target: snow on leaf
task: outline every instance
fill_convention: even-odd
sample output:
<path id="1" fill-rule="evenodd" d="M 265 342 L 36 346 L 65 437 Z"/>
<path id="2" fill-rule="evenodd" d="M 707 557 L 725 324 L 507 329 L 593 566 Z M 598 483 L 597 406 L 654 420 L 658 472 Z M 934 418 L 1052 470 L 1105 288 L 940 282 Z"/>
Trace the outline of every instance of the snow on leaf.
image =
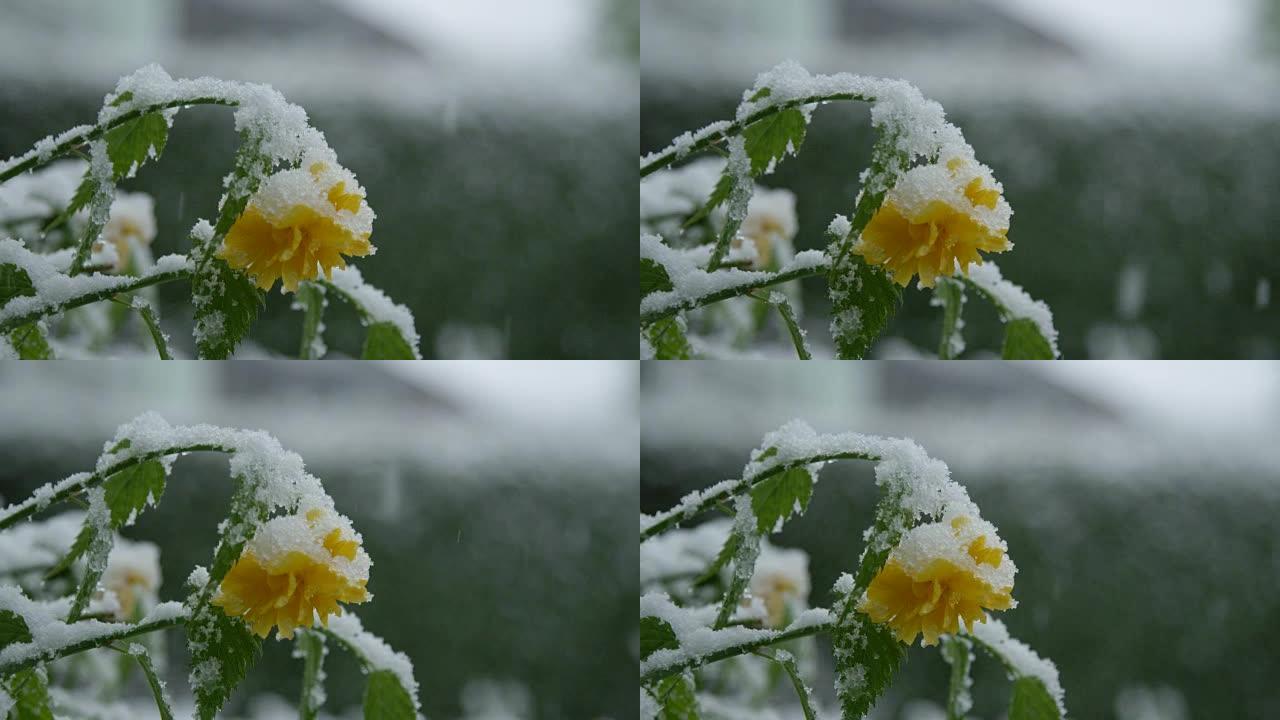
<path id="1" fill-rule="evenodd" d="M 657 617 L 648 616 L 640 618 L 640 632 L 641 660 L 645 659 L 655 651 L 663 649 L 678 649 L 679 643 L 669 623 Z"/>
<path id="2" fill-rule="evenodd" d="M 234 689 L 246 676 L 260 654 L 262 641 L 252 633 L 242 619 L 229 616 L 207 602 L 197 604 L 185 626 L 191 658 L 190 680 L 196 702 L 197 716 L 203 720 L 209 720 L 216 716 Z"/>
<path id="3" fill-rule="evenodd" d="M 1060 720 L 1061 716 L 1053 699 L 1041 680 L 1030 676 L 1017 678 L 1012 685 L 1012 693 L 1008 720 Z"/>
<path id="4" fill-rule="evenodd" d="M 150 460 L 124 469 L 110 477 L 104 484 L 106 502 L 111 511 L 111 526 L 117 529 L 132 524 L 137 515 L 148 506 L 157 504 L 165 488 L 166 474 L 163 464 L 156 460 Z"/>
<path id="5" fill-rule="evenodd" d="M 407 690 L 402 686 L 394 673 L 388 670 L 375 670 L 369 674 L 364 699 L 364 718 L 374 720 L 413 720 L 416 716 L 414 704 Z"/>
<path id="6" fill-rule="evenodd" d="M 751 174 L 757 177 L 770 171 L 776 163 L 787 155 L 797 153 L 804 141 L 807 128 L 806 118 L 800 110 L 795 108 L 789 108 L 775 113 L 752 124 L 743 131 L 747 154 L 751 160 Z"/>
<path id="7" fill-rule="evenodd" d="M 389 322 L 376 322 L 369 325 L 361 355 L 362 359 L 377 360 L 415 360 L 415 351 L 401 334 L 397 326 Z"/>
<path id="8" fill-rule="evenodd" d="M 160 112 L 149 112 L 115 127 L 105 135 L 115 178 L 119 179 L 132 176 L 148 159 L 158 159 L 164 150 L 170 125 Z"/>
<path id="9" fill-rule="evenodd" d="M 1008 322 L 1005 327 L 1005 335 L 1002 350 L 1002 358 L 1008 360 L 1055 360 L 1055 353 L 1049 341 L 1042 335 L 1038 326 L 1034 321 L 1028 318 L 1016 318 Z"/>
<path id="10" fill-rule="evenodd" d="M 17 614 L 9 610 L 0 610 L 0 648 L 16 642 L 32 642 L 32 637 L 30 631 L 25 621 Z"/>

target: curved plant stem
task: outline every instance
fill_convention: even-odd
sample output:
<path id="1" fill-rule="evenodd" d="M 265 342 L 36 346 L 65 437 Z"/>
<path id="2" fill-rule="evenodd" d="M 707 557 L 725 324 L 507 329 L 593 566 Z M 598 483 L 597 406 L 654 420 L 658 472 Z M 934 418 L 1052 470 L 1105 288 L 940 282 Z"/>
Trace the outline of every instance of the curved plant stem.
<path id="1" fill-rule="evenodd" d="M 641 166 L 640 174 L 642 178 L 672 164 L 682 157 L 701 152 L 730 137 L 740 134 L 751 124 L 784 110 L 810 104 L 841 100 L 872 102 L 875 98 L 853 93 L 833 93 L 825 95 L 815 95 L 769 106 L 755 112 L 716 131 L 700 137 L 687 147 L 680 149 L 671 147 L 663 151 Z"/>
<path id="2" fill-rule="evenodd" d="M 135 109 L 117 116 L 105 124 L 89 126 L 81 132 L 73 134 L 65 138 L 46 153 L 33 155 L 0 172 L 0 183 L 27 171 L 34 169 L 72 152 L 81 145 L 100 138 L 116 127 L 136 119 L 148 113 L 178 107 L 207 104 L 211 105 L 238 106 L 237 102 L 225 98 L 211 97 L 198 97 L 181 99 Z"/>
<path id="3" fill-rule="evenodd" d="M 86 490 L 99 486 L 114 474 L 131 467 L 161 457 L 191 452 L 208 452 L 235 453 L 234 449 L 212 444 L 195 444 L 191 445 L 175 446 L 131 457 L 109 466 L 100 471 L 84 476 L 70 482 L 63 481 L 49 496 L 42 498 L 32 497 L 22 503 L 7 508 L 5 514 L 0 517 L 0 529 L 5 529 L 30 516 L 51 504 L 64 501 Z"/>
<path id="4" fill-rule="evenodd" d="M 9 675 L 37 665 L 99 647 L 104 647 L 117 641 L 180 625 L 186 622 L 186 617 L 181 616 L 172 618 L 123 626 L 120 632 L 97 637 L 62 647 L 51 653 L 42 654 L 33 658 L 0 666 L 0 675 Z"/>
<path id="5" fill-rule="evenodd" d="M 836 627 L 836 622 L 817 623 L 793 630 L 785 630 L 772 635 L 704 655 L 699 656 L 659 669 L 652 670 L 641 675 L 641 683 L 645 684 L 698 667 L 728 658 L 753 652 L 758 649 L 797 638 L 829 631 Z"/>
<path id="6" fill-rule="evenodd" d="M 44 307 L 0 322 L 0 333 L 5 333 L 46 316 L 56 314 L 77 307 L 107 299 L 116 295 L 163 283 L 189 278 L 191 274 L 190 269 L 182 269 L 150 274 L 134 281 L 107 289 L 93 291 L 70 299 L 54 305 Z"/>
<path id="7" fill-rule="evenodd" d="M 822 274 L 827 271 L 827 264 L 814 267 L 808 267 L 777 273 L 763 280 L 751 280 L 710 294 L 687 300 L 670 307 L 641 314 L 641 325 L 648 325 L 667 317 L 673 316 L 679 312 L 692 309 L 730 298 L 746 294 L 755 289 L 781 283 L 800 278 Z"/>
<path id="8" fill-rule="evenodd" d="M 775 466 L 748 479 L 742 479 L 717 491 L 699 496 L 689 506 L 679 505 L 659 515 L 657 520 L 640 531 L 641 542 L 707 510 L 730 498 L 749 490 L 765 480 L 778 474 L 800 467 L 816 463 L 844 459 L 854 459 L 878 462 L 881 458 L 866 453 L 848 452 L 842 452 L 809 456 Z"/>

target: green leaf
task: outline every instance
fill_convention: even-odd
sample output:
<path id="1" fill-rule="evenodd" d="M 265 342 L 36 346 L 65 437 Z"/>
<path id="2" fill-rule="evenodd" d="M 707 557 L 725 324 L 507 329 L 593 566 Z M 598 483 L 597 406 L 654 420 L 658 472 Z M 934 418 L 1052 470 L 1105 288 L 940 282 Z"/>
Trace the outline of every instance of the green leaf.
<path id="1" fill-rule="evenodd" d="M 1005 328 L 1005 335 L 1002 353 L 1003 359 L 1052 360 L 1054 356 L 1050 343 L 1041 334 L 1038 327 L 1034 321 L 1028 318 L 1017 318 L 1007 321 Z"/>
<path id="2" fill-rule="evenodd" d="M 887 325 L 896 310 L 901 298 L 901 289 L 880 269 L 869 265 L 858 255 L 849 255 L 841 265 L 841 269 L 832 273 L 829 277 L 833 317 L 831 327 L 840 359 L 862 359 Z"/>
<path id="3" fill-rule="evenodd" d="M 743 132 L 747 153 L 751 161 L 751 175 L 760 176 L 774 163 L 789 154 L 794 154 L 799 151 L 806 135 L 807 123 L 804 115 L 798 108 L 789 108 L 769 115 L 747 127 Z"/>
<path id="4" fill-rule="evenodd" d="M 732 559 L 733 571 L 729 584 L 721 600 L 720 609 L 714 627 L 718 629 L 726 626 L 739 606 L 742 597 L 751 579 L 759 554 L 761 534 L 757 531 L 756 522 L 750 515 L 752 511 L 752 498 L 745 496 L 739 496 L 736 501 L 737 505 L 735 519 L 731 529 L 731 536 L 737 536 L 735 551 Z"/>
<path id="5" fill-rule="evenodd" d="M 663 649 L 679 649 L 679 642 L 671 626 L 665 621 L 657 617 L 647 616 L 640 619 L 640 632 L 641 660 L 645 659 L 654 652 Z"/>
<path id="6" fill-rule="evenodd" d="M 703 221 L 718 207 L 728 199 L 734 184 L 733 177 L 726 171 L 721 176 L 707 201 L 684 222 L 683 227 L 687 229 Z"/>
<path id="7" fill-rule="evenodd" d="M 8 715 L 6 720 L 53 720 L 48 689 L 47 676 L 44 668 L 30 668 L 17 673 L 6 680 L 4 685 L 14 704 Z"/>
<path id="8" fill-rule="evenodd" d="M 659 702 L 659 711 L 656 720 L 700 720 L 700 710 L 696 696 L 696 690 L 691 674 L 685 673 L 664 678 L 657 684 L 654 693 Z"/>
<path id="9" fill-rule="evenodd" d="M 1056 703 L 1040 679 L 1034 677 L 1024 676 L 1015 679 L 1012 685 L 1012 694 L 1008 720 L 1060 720 L 1060 716 Z"/>
<path id="10" fill-rule="evenodd" d="M 209 257 L 203 268 L 192 277 L 192 283 L 197 353 L 200 359 L 227 359 L 248 332 L 265 302 L 263 294 L 244 273 L 232 269 L 221 258 Z"/>
<path id="11" fill-rule="evenodd" d="M 640 296 L 644 297 L 653 292 L 673 290 L 673 285 L 664 267 L 652 259 L 646 258 L 640 258 Z"/>
<path id="12" fill-rule="evenodd" d="M 832 638 L 837 677 L 836 686 L 844 720 L 859 720 L 865 716 L 888 686 L 905 658 L 906 648 L 887 626 L 875 624 L 865 615 L 857 612 L 852 627 L 844 626 L 833 631 Z"/>
<path id="13" fill-rule="evenodd" d="M 362 352 L 362 358 L 369 360 L 414 360 L 415 356 L 412 347 L 392 322 L 374 322 L 369 324 Z"/>
<path id="14" fill-rule="evenodd" d="M 395 674 L 388 670 L 375 670 L 369 674 L 364 699 L 364 719 L 369 720 L 414 720 L 416 715 L 412 700 L 408 692 L 400 683 Z"/>
<path id="15" fill-rule="evenodd" d="M 87 551 L 94 536 L 94 531 L 92 526 L 86 523 L 81 529 L 69 551 L 45 575 L 46 580 L 54 578 L 68 571 L 81 556 Z"/>
<path id="16" fill-rule="evenodd" d="M 54 359 L 54 354 L 43 331 L 37 322 L 32 322 L 18 327 L 8 333 L 8 339 L 20 359 L 27 360 L 45 360 Z"/>
<path id="17" fill-rule="evenodd" d="M 797 467 L 772 476 L 754 486 L 751 491 L 752 506 L 757 519 L 758 532 L 767 534 L 781 530 L 780 525 L 793 515 L 804 514 L 813 492 L 813 477 L 805 467 Z"/>
<path id="18" fill-rule="evenodd" d="M 717 556 L 708 567 L 694 582 L 694 586 L 701 586 L 717 579 L 722 569 L 726 567 L 736 553 L 740 536 L 730 533 Z"/>
<path id="19" fill-rule="evenodd" d="M 240 557 L 244 547 L 256 533 L 258 527 L 267 519 L 269 512 L 268 508 L 258 497 L 259 482 L 237 477 L 237 486 L 232 498 L 227 518 L 220 527 L 220 535 L 213 562 L 210 568 L 210 586 L 217 586 L 226 574 Z"/>
<path id="20" fill-rule="evenodd" d="M 14 612 L 7 610 L 0 610 L 0 648 L 15 643 L 24 643 L 32 641 L 32 636 L 27 625 L 23 619 Z"/>
<path id="21" fill-rule="evenodd" d="M 190 618 L 185 625 L 191 659 L 191 676 L 198 718 L 209 720 L 217 715 L 237 685 L 242 682 L 260 655 L 262 642 L 239 617 L 231 617 L 209 602 L 209 594 L 203 594 L 196 602 Z"/>
<path id="22" fill-rule="evenodd" d="M 655 322 L 643 330 L 654 351 L 654 359 L 663 360 L 686 360 L 692 357 L 692 348 L 685 333 L 685 323 L 682 317 L 677 315 L 664 318 Z"/>
<path id="23" fill-rule="evenodd" d="M 108 155 L 112 162 L 114 178 L 118 180 L 129 175 L 153 157 L 158 159 L 165 147 L 169 128 L 166 118 L 159 112 L 150 112 L 117 126 L 105 134 Z"/>
<path id="24" fill-rule="evenodd" d="M 2 264 L 0 268 L 0 307 L 2 307 L 15 297 L 32 296 L 36 295 L 34 287 L 30 280 L 29 276 L 25 270 L 13 264 Z"/>
<path id="25" fill-rule="evenodd" d="M 157 460 L 150 460 L 127 468 L 111 476 L 104 484 L 106 502 L 111 512 L 111 526 L 117 529 L 131 524 L 138 514 L 148 506 L 158 504 L 165 488 L 166 476 L 163 464 Z"/>

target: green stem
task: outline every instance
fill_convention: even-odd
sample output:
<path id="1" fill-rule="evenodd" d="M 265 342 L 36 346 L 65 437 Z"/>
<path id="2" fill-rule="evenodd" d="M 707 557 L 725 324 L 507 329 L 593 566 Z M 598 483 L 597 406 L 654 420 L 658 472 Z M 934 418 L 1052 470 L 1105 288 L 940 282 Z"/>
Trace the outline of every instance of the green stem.
<path id="1" fill-rule="evenodd" d="M 794 630 L 786 630 L 779 633 L 704 655 L 694 657 L 661 669 L 652 670 L 641 675 L 641 683 L 646 685 L 663 678 L 682 673 L 688 670 L 735 656 L 751 653 L 759 649 L 798 638 L 817 634 L 833 630 L 836 626 L 834 622 L 819 623 Z"/>
<path id="2" fill-rule="evenodd" d="M 695 506 L 677 512 L 669 511 L 665 517 L 640 531 L 640 542 L 661 533 L 685 520 L 702 513 L 721 502 L 749 490 L 770 477 L 801 467 L 816 463 L 845 459 L 854 459 L 878 462 L 881 458 L 866 453 L 850 452 L 840 452 L 809 456 L 776 466 L 757 474 L 749 480 L 742 480 L 717 492 L 708 494 L 700 498 Z"/>
<path id="3" fill-rule="evenodd" d="M 173 618 L 126 626 L 119 632 L 82 641 L 60 648 L 52 652 L 38 655 L 32 658 L 3 665 L 0 665 L 0 676 L 8 676 L 37 665 L 92 649 L 106 646 L 114 642 L 165 629 L 183 624 L 187 619 L 181 616 Z"/>
<path id="4" fill-rule="evenodd" d="M 307 282 L 301 284 L 296 295 L 297 302 L 302 306 L 303 316 L 302 333 L 299 354 L 299 359 L 309 360 L 318 359 L 314 350 L 319 333 L 325 305 L 325 293 L 324 286 Z"/>
<path id="5" fill-rule="evenodd" d="M 303 630 L 298 633 L 297 645 L 302 654 L 304 662 L 302 687 L 299 705 L 299 720 L 314 720 L 318 715 L 320 704 L 316 702 L 319 695 L 317 691 L 323 680 L 323 672 L 322 667 L 325 654 L 325 635 L 311 630 Z"/>
<path id="6" fill-rule="evenodd" d="M 194 444 L 171 447 L 128 458 L 62 487 L 41 502 L 37 502 L 32 498 L 8 509 L 7 513 L 0 517 L 0 530 L 7 528 L 32 515 L 47 506 L 64 501 L 86 490 L 100 485 L 113 475 L 123 470 L 163 456 L 202 451 L 233 454 L 236 450 L 212 444 Z"/>
<path id="7" fill-rule="evenodd" d="M 959 332 L 959 323 L 964 299 L 963 290 L 963 285 L 948 278 L 940 278 L 935 289 L 935 295 L 941 303 L 943 308 L 942 328 L 938 353 L 940 359 L 945 360 L 955 359 L 954 344 L 953 339 Z"/>
<path id="8" fill-rule="evenodd" d="M 788 300 L 784 297 L 775 305 L 787 328 L 795 349 L 800 360 L 811 360 L 812 356 L 806 345 L 803 333 L 799 327 L 793 308 Z"/>
<path id="9" fill-rule="evenodd" d="M 702 151 L 730 137 L 740 134 L 751 124 L 784 110 L 805 105 L 840 100 L 847 100 L 873 102 L 875 98 L 853 93 L 834 93 L 825 95 L 814 95 L 768 106 L 728 125 L 719 131 L 703 137 L 682 150 L 670 148 L 641 166 L 640 175 L 643 178 L 674 163 L 679 159 Z"/>
<path id="10" fill-rule="evenodd" d="M 136 660 L 145 676 L 153 694 L 161 720 L 174 720 L 173 712 L 170 701 L 157 673 L 150 657 L 146 652 L 136 653 L 126 649 L 122 651 Z"/>
<path id="11" fill-rule="evenodd" d="M 89 292 L 51 306 L 47 306 L 0 322 L 0 334 L 7 332 L 50 315 L 110 298 L 116 295 L 163 283 L 189 278 L 191 274 L 190 270 L 184 269 L 155 273 L 139 278 L 132 282 L 106 289 Z"/>
<path id="12" fill-rule="evenodd" d="M 686 300 L 672 307 L 640 314 L 641 325 L 649 325 L 661 319 L 675 315 L 680 312 L 696 308 L 733 297 L 741 296 L 753 290 L 786 282 L 796 279 L 821 274 L 826 271 L 826 264 L 815 267 L 808 267 L 777 273 L 763 280 L 750 280 L 710 294 Z"/>
<path id="13" fill-rule="evenodd" d="M 68 137 L 57 144 L 48 152 L 41 155 L 34 155 L 16 164 L 0 173 L 0 183 L 27 171 L 47 164 L 53 160 L 72 152 L 81 145 L 100 138 L 114 128 L 136 119 L 148 113 L 179 107 L 210 104 L 237 107 L 237 102 L 225 98 L 209 97 L 181 99 L 135 109 L 117 116 L 107 123 L 94 126 Z"/>

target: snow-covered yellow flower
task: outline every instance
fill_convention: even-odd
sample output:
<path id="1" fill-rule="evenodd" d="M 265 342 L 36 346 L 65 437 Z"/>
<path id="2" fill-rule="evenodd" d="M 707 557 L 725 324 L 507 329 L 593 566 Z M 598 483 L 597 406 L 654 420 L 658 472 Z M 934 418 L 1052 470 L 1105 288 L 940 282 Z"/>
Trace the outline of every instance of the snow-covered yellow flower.
<path id="1" fill-rule="evenodd" d="M 346 518 L 328 509 L 316 507 L 299 514 L 276 518 L 266 522 L 247 545 L 239 559 L 223 579 L 213 602 L 228 614 L 244 618 L 255 634 L 265 638 L 274 626 L 280 638 L 291 638 L 296 628 L 313 627 L 317 615 L 321 624 L 327 625 L 329 616 L 342 614 L 340 603 L 362 603 L 372 598 L 366 587 L 371 561 L 361 545 L 361 539 Z"/>
<path id="2" fill-rule="evenodd" d="M 278 279 L 287 291 L 296 291 L 300 281 L 317 279 L 321 271 L 329 278 L 333 269 L 346 267 L 344 256 L 367 256 L 376 251 L 370 242 L 374 214 L 365 201 L 365 192 L 350 171 L 324 160 L 306 160 L 302 167 L 278 172 L 265 179 L 229 231 L 218 253 L 230 266 L 247 272 L 261 289 L 270 290 Z"/>
<path id="3" fill-rule="evenodd" d="M 1006 546 L 989 523 L 966 515 L 956 515 L 949 520 L 919 525 L 906 533 L 868 588 L 858 608 L 877 623 L 888 623 L 902 642 L 912 645 L 918 635 L 923 635 L 923 645 L 934 645 L 940 635 L 958 632 L 962 620 L 967 628 L 985 619 L 985 610 L 1007 610 L 1016 604 L 1011 595 L 1016 568 L 1006 554 Z"/>
<path id="4" fill-rule="evenodd" d="M 1004 252 L 1012 247 L 1007 235 L 1012 211 L 1002 195 L 1002 188 L 987 168 L 969 159 L 953 158 L 947 162 L 918 166 L 909 170 L 887 194 L 880 208 L 865 227 L 855 248 L 870 264 L 884 267 L 899 285 L 905 286 L 918 274 L 921 287 L 933 287 L 937 276 L 952 276 L 957 268 L 966 273 L 970 264 L 982 264 L 981 252 Z"/>

